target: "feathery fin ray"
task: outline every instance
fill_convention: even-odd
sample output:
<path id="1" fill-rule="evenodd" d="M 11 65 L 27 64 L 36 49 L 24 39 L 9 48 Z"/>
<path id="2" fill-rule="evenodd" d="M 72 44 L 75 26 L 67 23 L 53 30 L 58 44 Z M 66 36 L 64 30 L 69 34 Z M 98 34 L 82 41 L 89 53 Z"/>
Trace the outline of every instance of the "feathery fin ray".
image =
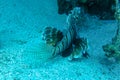
<path id="1" fill-rule="evenodd" d="M 23 62 L 29 63 L 27 64 L 29 65 L 32 64 L 30 65 L 37 64 L 42 64 L 46 62 L 50 61 L 50 60 L 52 56 L 52 52 L 51 51 L 54 47 L 51 46 L 45 43 L 41 42 L 37 45 L 35 44 L 31 44 L 31 46 L 28 46 L 24 51 L 24 55 L 23 53 L 22 58 Z"/>

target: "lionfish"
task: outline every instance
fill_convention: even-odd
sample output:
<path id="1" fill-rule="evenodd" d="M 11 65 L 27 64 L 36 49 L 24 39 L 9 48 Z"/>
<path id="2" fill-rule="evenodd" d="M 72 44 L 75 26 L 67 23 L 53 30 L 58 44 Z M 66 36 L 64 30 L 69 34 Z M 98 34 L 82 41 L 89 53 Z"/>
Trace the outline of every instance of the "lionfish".
<path id="1" fill-rule="evenodd" d="M 45 28 L 42 34 L 42 38 L 46 43 L 47 44 L 52 46 L 53 47 L 51 53 L 52 51 L 51 56 L 52 57 L 54 57 L 60 54 L 64 57 L 68 56 L 68 59 L 71 60 L 75 58 L 79 58 L 83 56 L 86 57 L 90 56 L 89 55 L 87 52 L 88 46 L 88 40 L 85 38 L 78 38 L 76 24 L 77 26 L 77 22 L 79 18 L 80 12 L 80 8 L 76 7 L 78 8 L 74 8 L 70 14 L 68 15 L 67 20 L 68 28 L 66 34 L 62 34 L 64 33 L 56 28 L 50 27 L 45 27 Z"/>

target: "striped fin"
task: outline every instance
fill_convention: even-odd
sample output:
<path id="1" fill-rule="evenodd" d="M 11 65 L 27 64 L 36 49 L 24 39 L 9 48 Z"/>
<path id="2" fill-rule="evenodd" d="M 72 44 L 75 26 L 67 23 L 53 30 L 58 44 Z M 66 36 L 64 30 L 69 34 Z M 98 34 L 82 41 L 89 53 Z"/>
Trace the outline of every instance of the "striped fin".
<path id="1" fill-rule="evenodd" d="M 22 62 L 27 63 L 29 64 L 27 65 L 32 65 L 33 66 L 35 64 L 42 64 L 46 62 L 50 61 L 50 60 L 52 56 L 51 50 L 55 47 L 52 47 L 52 46 L 45 44 L 47 43 L 43 43 L 42 41 L 39 43 L 30 43 L 32 44 L 29 43 L 27 47 L 25 49 L 22 56 Z"/>
<path id="2" fill-rule="evenodd" d="M 70 60 L 74 59 L 75 58 L 81 58 L 83 56 L 88 57 L 90 55 L 87 53 L 88 45 L 88 40 L 85 38 L 79 38 L 75 40 L 73 45 L 75 46 L 73 51 L 69 57 L 67 58 Z"/>
<path id="3" fill-rule="evenodd" d="M 72 43 L 75 36 L 75 32 L 73 27 L 71 26 L 70 26 L 67 32 L 67 33 L 62 39 L 56 47 L 55 45 L 55 49 L 53 51 L 53 56 L 59 55 L 58 54 L 63 52 L 64 51 L 68 48 L 69 48 Z M 63 56 L 64 56 L 64 55 L 63 54 Z"/>

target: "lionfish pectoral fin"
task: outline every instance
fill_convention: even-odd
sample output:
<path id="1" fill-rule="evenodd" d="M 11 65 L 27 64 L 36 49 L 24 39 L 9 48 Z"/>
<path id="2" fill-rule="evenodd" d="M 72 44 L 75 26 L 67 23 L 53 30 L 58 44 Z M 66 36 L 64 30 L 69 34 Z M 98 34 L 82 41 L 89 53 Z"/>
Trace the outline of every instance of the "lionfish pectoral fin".
<path id="1" fill-rule="evenodd" d="M 42 63 L 49 61 L 52 56 L 51 49 L 53 49 L 53 47 L 44 43 L 40 41 L 40 43 L 33 43 L 26 47 L 24 51 L 24 53 L 22 57 L 27 60 L 31 63 L 37 63 L 35 62 Z M 28 56 L 29 56 L 29 57 L 28 58 Z"/>
<path id="2" fill-rule="evenodd" d="M 75 38 L 73 42 L 74 48 L 72 49 L 74 49 L 72 53 L 71 52 L 70 60 L 77 58 L 81 58 L 84 57 L 88 58 L 89 56 L 88 52 L 87 51 L 88 47 L 86 46 L 88 46 L 87 39 L 85 38 L 76 38 L 76 40 Z"/>
<path id="3" fill-rule="evenodd" d="M 46 43 L 47 44 L 54 46 L 56 46 L 58 42 L 62 40 L 63 36 L 63 33 L 59 30 L 56 28 L 50 27 L 46 27 L 43 31 L 42 37 L 43 39 Z"/>

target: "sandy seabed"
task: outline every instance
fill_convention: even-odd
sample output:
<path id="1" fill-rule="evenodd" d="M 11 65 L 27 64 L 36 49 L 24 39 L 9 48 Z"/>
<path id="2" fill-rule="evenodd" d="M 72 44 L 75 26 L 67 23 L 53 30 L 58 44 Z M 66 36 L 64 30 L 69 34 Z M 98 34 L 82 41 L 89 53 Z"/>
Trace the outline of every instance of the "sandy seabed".
<path id="1" fill-rule="evenodd" d="M 48 25 L 57 27 L 58 28 L 63 27 L 63 29 L 65 28 L 66 24 L 66 15 L 61 15 L 57 14 L 57 4 L 56 0 L 26 0 L 0 0 L 0 80 L 120 80 L 120 64 L 112 63 L 112 64 L 106 61 L 103 50 L 102 49 L 102 45 L 103 45 L 110 42 L 112 38 L 115 34 L 116 28 L 116 22 L 114 21 L 97 21 L 96 25 L 91 26 L 86 28 L 82 28 L 80 32 L 79 31 L 80 36 L 82 36 L 88 38 L 90 47 L 89 50 L 90 57 L 87 59 L 80 59 L 73 61 L 68 61 L 68 59 L 63 57 L 59 56 L 50 61 L 39 64 L 39 60 L 34 59 L 36 58 L 31 57 L 31 54 L 28 54 L 24 57 L 27 57 L 25 62 L 22 56 L 25 54 L 24 51 L 28 46 L 34 47 L 40 40 L 41 37 L 40 34 L 43 29 L 44 26 L 48 26 Z"/>

